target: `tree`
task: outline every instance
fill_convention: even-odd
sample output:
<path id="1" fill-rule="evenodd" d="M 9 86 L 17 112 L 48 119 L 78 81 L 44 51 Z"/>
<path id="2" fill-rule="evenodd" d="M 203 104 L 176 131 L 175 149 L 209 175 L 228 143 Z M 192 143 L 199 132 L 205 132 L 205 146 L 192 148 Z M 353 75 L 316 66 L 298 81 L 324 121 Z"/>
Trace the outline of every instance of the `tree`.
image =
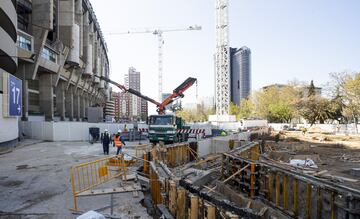
<path id="1" fill-rule="evenodd" d="M 360 73 L 352 74 L 344 72 L 339 73 L 331 73 L 330 75 L 332 79 L 333 89 L 332 93 L 338 95 L 342 100 L 342 117 L 344 121 L 352 121 L 357 125 L 360 115 L 360 108 L 359 110 L 360 102 Z M 358 134 L 357 126 L 355 124 L 356 131 Z"/>
<path id="2" fill-rule="evenodd" d="M 254 104 L 250 98 L 246 98 L 241 100 L 240 105 L 237 105 L 232 102 L 230 104 L 230 115 L 235 115 L 237 120 L 239 120 L 243 118 L 249 118 L 254 116 L 254 112 L 255 108 L 254 109 Z"/>
<path id="3" fill-rule="evenodd" d="M 254 116 L 254 111 L 255 109 L 253 101 L 252 101 L 249 96 L 249 98 L 248 98 L 241 100 L 239 108 L 238 119 L 245 118 L 255 117 Z"/>
<path id="4" fill-rule="evenodd" d="M 316 123 L 317 119 L 316 113 L 317 111 L 316 107 L 316 103 L 311 101 L 305 100 L 304 100 L 299 103 L 298 108 L 301 116 L 311 124 L 311 126 Z"/>
<path id="5" fill-rule="evenodd" d="M 355 124 L 356 133 L 358 133 L 358 131 L 357 126 L 360 115 L 360 73 L 358 73 L 353 76 L 348 76 L 345 81 L 344 87 L 346 102 L 345 115 L 346 113 L 348 117 L 352 117 L 353 120 Z"/>
<path id="6" fill-rule="evenodd" d="M 315 88 L 313 81 L 312 81 L 307 89 L 308 93 L 307 97 L 303 97 L 301 101 L 299 102 L 298 107 L 301 116 L 309 122 L 311 126 L 317 122 L 317 121 L 322 124 L 327 120 L 337 120 L 341 119 L 342 109 L 343 105 L 342 104 L 341 96 L 338 95 L 334 98 L 330 100 L 326 98 L 316 95 Z"/>
<path id="7" fill-rule="evenodd" d="M 206 121 L 208 118 L 208 116 L 214 114 L 214 108 L 212 107 L 205 107 L 204 104 L 198 104 L 197 108 L 195 109 L 183 109 L 176 112 L 176 115 L 180 117 L 186 121 L 187 122 L 193 122 Z"/>
<path id="8" fill-rule="evenodd" d="M 285 123 L 291 122 L 292 119 L 297 116 L 296 107 L 298 100 L 298 92 L 294 86 L 286 85 L 281 87 L 273 86 L 269 87 L 258 92 L 254 93 L 254 100 L 253 107 L 255 110 L 254 115 L 258 117 L 267 119 L 270 122 L 287 122 Z"/>
<path id="9" fill-rule="evenodd" d="M 215 114 L 215 110 L 214 107 L 207 107 L 203 104 L 205 103 L 202 103 L 197 105 L 197 121 L 207 121 L 209 115 Z"/>
<path id="10" fill-rule="evenodd" d="M 313 80 L 311 80 L 310 85 L 308 88 L 308 95 L 309 99 L 310 97 L 314 97 L 316 94 L 315 86 L 314 85 Z"/>
<path id="11" fill-rule="evenodd" d="M 280 103 L 272 104 L 269 107 L 269 116 L 268 114 L 269 121 L 277 122 L 282 123 L 289 123 L 293 117 L 291 106 L 283 102 L 278 102 Z"/>
<path id="12" fill-rule="evenodd" d="M 344 115 L 343 117 L 343 112 L 345 105 L 343 99 L 343 98 L 339 92 L 340 91 L 338 91 L 335 96 L 330 100 L 329 109 L 329 119 L 338 121 L 340 123 L 344 121 L 345 119 Z"/>
<path id="13" fill-rule="evenodd" d="M 192 122 L 196 121 L 196 114 L 194 109 L 183 109 L 181 110 L 176 112 L 176 115 L 180 117 L 186 121 L 187 122 Z"/>
<path id="14" fill-rule="evenodd" d="M 229 112 L 230 110 L 230 115 L 235 115 L 236 117 L 239 113 L 239 106 L 234 103 L 235 102 L 230 102 Z"/>
<path id="15" fill-rule="evenodd" d="M 310 97 L 301 101 L 299 107 L 300 115 L 305 119 L 311 124 L 311 126 L 317 122 L 318 120 L 322 125 L 326 120 L 331 119 L 331 101 L 325 98 L 321 97 Z"/>

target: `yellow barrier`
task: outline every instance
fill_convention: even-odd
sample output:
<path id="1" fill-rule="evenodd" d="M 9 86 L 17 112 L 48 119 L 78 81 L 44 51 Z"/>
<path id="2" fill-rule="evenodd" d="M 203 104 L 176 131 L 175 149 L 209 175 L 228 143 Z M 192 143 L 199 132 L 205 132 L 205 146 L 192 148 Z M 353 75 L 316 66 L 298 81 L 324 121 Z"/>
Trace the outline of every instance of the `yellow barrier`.
<path id="1" fill-rule="evenodd" d="M 70 173 L 74 203 L 74 210 L 78 211 L 77 206 L 77 196 L 81 195 L 81 193 L 91 189 L 101 184 L 108 182 L 116 177 L 124 175 L 126 179 L 126 165 L 124 161 L 123 155 L 119 155 L 117 156 L 112 156 L 89 162 L 76 165 L 71 168 L 71 175 Z"/>

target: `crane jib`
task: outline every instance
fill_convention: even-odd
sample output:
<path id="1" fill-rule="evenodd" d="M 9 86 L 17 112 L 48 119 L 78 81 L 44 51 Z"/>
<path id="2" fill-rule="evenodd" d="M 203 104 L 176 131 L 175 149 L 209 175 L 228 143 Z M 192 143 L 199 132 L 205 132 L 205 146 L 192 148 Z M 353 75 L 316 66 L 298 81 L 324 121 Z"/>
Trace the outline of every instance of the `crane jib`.
<path id="1" fill-rule="evenodd" d="M 173 92 L 175 93 L 179 93 L 179 91 L 187 88 L 194 84 L 197 79 L 195 78 L 190 77 L 188 78 L 180 85 L 175 89 L 174 90 Z"/>

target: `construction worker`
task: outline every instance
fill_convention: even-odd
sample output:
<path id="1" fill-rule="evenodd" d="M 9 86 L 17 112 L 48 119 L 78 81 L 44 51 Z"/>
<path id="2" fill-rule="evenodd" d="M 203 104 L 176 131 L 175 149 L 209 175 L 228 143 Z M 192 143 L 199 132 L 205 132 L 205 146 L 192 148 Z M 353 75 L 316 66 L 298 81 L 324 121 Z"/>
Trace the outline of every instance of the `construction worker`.
<path id="1" fill-rule="evenodd" d="M 101 135 L 101 142 L 103 146 L 103 150 L 105 156 L 106 154 L 109 155 L 109 146 L 111 142 L 111 137 L 107 129 L 105 129 L 103 134 L 102 132 Z"/>
<path id="2" fill-rule="evenodd" d="M 124 127 L 124 132 L 128 132 L 128 128 L 126 123 Z"/>
<path id="3" fill-rule="evenodd" d="M 307 131 L 307 128 L 303 127 L 302 129 L 301 127 L 302 134 L 305 135 Z"/>
<path id="4" fill-rule="evenodd" d="M 122 146 L 125 145 L 126 145 L 124 139 L 124 138 L 121 134 L 121 130 L 118 130 L 117 134 L 115 136 L 114 134 L 113 143 L 113 147 L 117 146 L 115 147 L 117 147 L 117 151 L 116 155 L 117 155 L 122 152 Z"/>

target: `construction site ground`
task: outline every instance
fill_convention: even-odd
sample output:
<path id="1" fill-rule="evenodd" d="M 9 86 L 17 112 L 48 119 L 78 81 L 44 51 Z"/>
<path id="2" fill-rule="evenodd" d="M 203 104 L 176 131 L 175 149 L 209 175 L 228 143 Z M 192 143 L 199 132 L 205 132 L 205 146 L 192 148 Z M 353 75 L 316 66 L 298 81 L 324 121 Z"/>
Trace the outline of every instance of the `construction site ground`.
<path id="1" fill-rule="evenodd" d="M 306 203 L 321 203 L 313 199 L 320 188 L 325 187 L 324 182 L 328 185 L 336 185 L 348 191 L 359 191 L 360 187 L 359 175 L 360 159 L 360 136 L 337 135 L 326 133 L 303 133 L 299 131 L 282 131 L 280 132 L 272 132 L 270 136 L 258 136 L 253 139 L 261 144 L 253 142 L 253 145 L 261 145 L 259 152 L 249 150 L 245 153 L 238 153 L 234 150 L 226 152 L 222 155 L 218 154 L 210 154 L 196 161 L 184 164 L 170 169 L 173 174 L 179 179 L 183 179 L 182 184 L 189 191 L 217 206 L 225 205 L 229 203 L 233 204 L 230 208 L 235 211 L 235 207 L 251 209 L 250 212 L 254 213 L 262 218 L 292 218 L 293 213 L 283 212 L 285 201 L 292 204 L 295 194 L 293 189 L 294 178 L 289 175 L 290 171 L 300 176 L 297 180 L 297 185 L 302 180 L 302 185 L 296 188 L 297 193 L 296 198 L 304 210 Z M 265 172 L 259 172 L 261 183 L 259 199 L 249 199 L 246 181 L 249 170 L 248 165 L 244 166 L 243 160 L 237 158 L 253 159 L 254 154 L 260 155 L 259 160 Z M 329 206 L 325 207 L 326 203 L 331 203 L 327 199 L 327 189 L 323 189 L 323 196 L 317 197 L 324 205 L 324 211 L 320 206 L 315 214 L 310 206 L 307 214 L 302 211 L 300 218 L 307 216 L 311 218 L 327 218 L 330 211 Z M 311 167 L 304 165 L 295 167 L 290 164 L 290 160 L 301 160 L 312 159 L 318 167 Z M 342 218 L 346 213 L 341 213 L 342 204 L 338 204 L 343 194 L 337 197 L 338 205 L 334 218 Z M 317 182 L 320 187 L 312 186 L 312 182 Z M 225 171 L 230 171 L 225 177 L 221 176 Z M 288 176 L 285 184 L 284 175 Z M 245 141 L 242 145 L 246 147 L 247 143 Z M 268 164 L 272 168 L 264 168 Z M 270 201 L 274 205 L 266 205 Z M 356 194 L 343 193 L 351 196 Z M 165 175 L 160 170 L 159 175 Z M 310 201 L 305 202 L 305 196 Z M 222 200 L 227 200 L 223 203 L 219 204 Z M 170 188 L 169 195 L 173 193 Z M 304 183 L 309 178 L 308 184 Z M 267 200 L 265 203 L 259 200 Z M 232 158 L 224 161 L 227 157 Z M 269 193 L 270 187 L 273 192 Z M 271 183 L 269 183 L 271 173 Z M 292 181 L 289 184 L 290 177 Z"/>
<path id="2" fill-rule="evenodd" d="M 100 143 L 92 144 L 85 142 L 41 142 L 28 140 L 26 144 L 14 150 L 0 155 L 0 218 L 75 218 L 80 214 L 75 214 L 70 210 L 73 206 L 73 200 L 70 179 L 70 168 L 74 165 L 99 159 L 104 157 Z M 337 135 L 325 133 L 304 133 L 297 131 L 283 131 L 279 132 L 272 132 L 270 136 L 260 136 L 256 141 L 262 142 L 261 160 L 287 167 L 301 173 L 324 179 L 343 186 L 359 190 L 360 186 L 359 177 L 360 157 L 360 136 L 353 136 Z M 220 173 L 223 163 L 221 154 L 211 154 L 193 161 L 169 169 L 179 179 L 185 177 L 191 181 L 204 180 L 202 189 L 221 200 L 230 198 L 221 191 L 236 191 L 236 187 L 232 188 L 230 184 L 226 183 L 228 179 L 220 179 Z M 128 193 L 114 194 L 114 215 L 124 218 L 151 218 L 148 213 L 149 209 L 145 208 L 144 194 L 140 192 L 137 196 L 130 192 Z M 101 209 L 100 213 L 110 214 L 110 195 L 100 195 L 102 196 L 78 197 L 78 208 L 83 211 Z M 318 168 L 298 167 L 292 167 L 288 162 L 293 159 L 312 159 Z M 133 181 L 124 181 L 118 178 L 97 188 L 113 188 L 133 184 Z M 135 147 L 139 142 L 128 142 L 124 152 L 135 156 Z M 143 163 L 139 161 L 128 168 L 128 174 L 134 173 Z M 247 197 L 242 197 L 241 203 L 236 203 L 241 207 L 247 207 Z M 252 208 L 265 209 L 264 204 L 253 202 Z M 277 210 L 269 210 L 268 214 L 280 213 L 278 218 L 286 218 Z M 110 147 L 110 154 L 115 155 L 115 148 Z M 205 178 L 208 172 L 213 172 L 210 178 Z M 159 175 L 168 175 L 161 172 L 159 167 Z M 145 199 L 149 201 L 147 193 Z"/>
<path id="3" fill-rule="evenodd" d="M 304 159 L 308 158 L 313 160 L 318 167 L 314 169 L 308 168 L 303 170 L 303 172 L 332 180 L 353 188 L 359 189 L 360 187 L 359 175 L 354 175 L 352 171 L 353 168 L 358 169 L 360 168 L 360 136 L 354 136 L 338 135 L 323 133 L 304 133 L 297 131 L 280 132 L 280 141 L 276 143 L 275 141 L 267 141 L 267 145 L 271 147 L 265 149 L 269 152 L 268 157 L 276 162 L 285 163 L 289 163 L 289 159 Z M 279 133 L 272 133 L 273 136 Z"/>
<path id="4" fill-rule="evenodd" d="M 69 209 L 73 207 L 73 199 L 70 180 L 70 170 L 71 166 L 88 161 L 99 159 L 104 157 L 100 143 L 91 144 L 86 142 L 40 142 L 33 141 L 33 144 L 28 144 L 7 153 L 0 154 L 0 218 L 76 218 L 79 214 L 74 214 Z M 149 218 L 147 211 L 141 204 L 143 197 L 142 191 L 137 197 L 130 193 L 114 194 L 114 214 L 122 218 Z M 78 208 L 85 211 L 105 207 L 110 204 L 110 195 L 95 196 L 78 198 Z M 104 188 L 122 187 L 121 186 L 134 183 L 132 181 L 124 182 L 117 179 L 100 186 Z M 128 142 L 125 152 L 131 154 L 135 153 L 134 145 L 139 142 Z M 110 146 L 110 154 L 115 155 L 117 149 Z M 128 168 L 128 172 L 135 171 L 136 165 Z M 99 213 L 110 213 L 109 207 Z"/>

